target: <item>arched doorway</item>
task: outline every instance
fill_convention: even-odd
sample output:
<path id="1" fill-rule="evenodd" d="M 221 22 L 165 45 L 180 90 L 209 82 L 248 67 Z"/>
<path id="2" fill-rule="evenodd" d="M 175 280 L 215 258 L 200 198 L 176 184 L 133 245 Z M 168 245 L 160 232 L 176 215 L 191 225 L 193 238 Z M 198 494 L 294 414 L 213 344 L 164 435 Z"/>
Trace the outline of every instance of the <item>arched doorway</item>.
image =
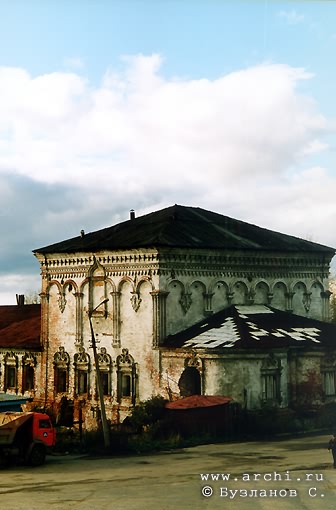
<path id="1" fill-rule="evenodd" d="M 194 367 L 186 367 L 182 373 L 180 378 L 178 384 L 180 391 L 180 395 L 183 397 L 194 395 L 201 395 L 201 379 L 199 371 Z"/>

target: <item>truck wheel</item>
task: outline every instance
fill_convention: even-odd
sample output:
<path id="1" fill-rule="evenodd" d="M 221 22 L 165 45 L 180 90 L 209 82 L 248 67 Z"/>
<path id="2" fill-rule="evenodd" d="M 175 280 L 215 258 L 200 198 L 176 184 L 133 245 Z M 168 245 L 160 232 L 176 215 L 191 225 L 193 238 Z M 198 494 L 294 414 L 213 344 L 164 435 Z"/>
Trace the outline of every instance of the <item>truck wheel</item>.
<path id="1" fill-rule="evenodd" d="M 43 465 L 45 463 L 46 453 L 45 447 L 42 445 L 38 444 L 34 445 L 30 453 L 29 458 L 29 464 L 34 467 L 37 466 Z"/>

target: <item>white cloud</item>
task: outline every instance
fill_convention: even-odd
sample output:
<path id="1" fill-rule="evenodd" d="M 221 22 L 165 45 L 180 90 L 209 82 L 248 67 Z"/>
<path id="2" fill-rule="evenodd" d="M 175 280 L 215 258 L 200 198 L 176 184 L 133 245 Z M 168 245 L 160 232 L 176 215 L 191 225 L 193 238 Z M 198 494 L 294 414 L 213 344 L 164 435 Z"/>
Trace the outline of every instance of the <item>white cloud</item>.
<path id="1" fill-rule="evenodd" d="M 161 57 L 154 55 L 150 57 L 139 56 L 125 59 L 125 73 L 107 72 L 99 87 L 94 88 L 81 77 L 73 73 L 55 73 L 32 78 L 24 70 L 4 68 L 0 70 L 0 134 L 0 143 L 3 149 L 0 155 L 0 169 L 15 171 L 41 181 L 67 183 L 70 174 L 79 186 L 89 186 L 119 189 L 131 182 L 148 189 L 155 189 L 166 184 L 165 176 L 169 173 L 171 179 L 190 181 L 198 174 L 202 180 L 204 172 L 219 183 L 227 179 L 248 175 L 256 166 L 260 174 L 280 173 L 311 150 L 325 147 L 318 139 L 326 127 L 326 120 L 316 111 L 313 102 L 296 91 L 296 86 L 303 80 L 308 80 L 311 76 L 302 69 L 281 65 L 266 64 L 231 73 L 215 80 L 166 80 L 159 76 Z"/>
<path id="2" fill-rule="evenodd" d="M 11 305 L 16 304 L 16 294 L 28 295 L 34 292 L 39 293 L 41 288 L 41 283 L 39 275 L 37 271 L 36 275 L 16 274 L 9 274 L 4 276 L 0 276 L 0 305 Z"/>

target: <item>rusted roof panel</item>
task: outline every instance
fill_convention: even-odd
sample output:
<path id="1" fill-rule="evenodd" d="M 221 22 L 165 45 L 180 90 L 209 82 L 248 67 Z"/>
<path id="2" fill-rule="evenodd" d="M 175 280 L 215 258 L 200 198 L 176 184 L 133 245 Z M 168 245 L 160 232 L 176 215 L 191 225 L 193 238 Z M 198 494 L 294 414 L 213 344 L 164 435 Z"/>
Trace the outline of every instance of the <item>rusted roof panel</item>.
<path id="1" fill-rule="evenodd" d="M 0 306 L 0 347 L 7 348 L 23 348 L 28 349 L 41 350 L 40 334 L 41 326 L 41 309 L 39 304 L 33 304 L 20 306 L 16 305 L 10 305 Z"/>

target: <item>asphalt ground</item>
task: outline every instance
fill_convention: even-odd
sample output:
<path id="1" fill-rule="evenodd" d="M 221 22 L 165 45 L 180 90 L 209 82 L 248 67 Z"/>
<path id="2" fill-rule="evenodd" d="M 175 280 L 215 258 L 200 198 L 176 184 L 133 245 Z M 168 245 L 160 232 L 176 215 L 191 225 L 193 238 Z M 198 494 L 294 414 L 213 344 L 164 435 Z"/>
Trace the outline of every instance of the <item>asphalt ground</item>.
<path id="1" fill-rule="evenodd" d="M 336 469 L 333 469 L 331 453 L 327 451 L 328 435 L 320 435 L 259 442 L 228 443 L 205 445 L 151 455 L 137 456 L 96 457 L 67 455 L 49 456 L 45 465 L 37 468 L 14 466 L 0 471 L 0 510 L 197 510 L 201 509 L 270 510 L 334 510 L 336 505 Z"/>

